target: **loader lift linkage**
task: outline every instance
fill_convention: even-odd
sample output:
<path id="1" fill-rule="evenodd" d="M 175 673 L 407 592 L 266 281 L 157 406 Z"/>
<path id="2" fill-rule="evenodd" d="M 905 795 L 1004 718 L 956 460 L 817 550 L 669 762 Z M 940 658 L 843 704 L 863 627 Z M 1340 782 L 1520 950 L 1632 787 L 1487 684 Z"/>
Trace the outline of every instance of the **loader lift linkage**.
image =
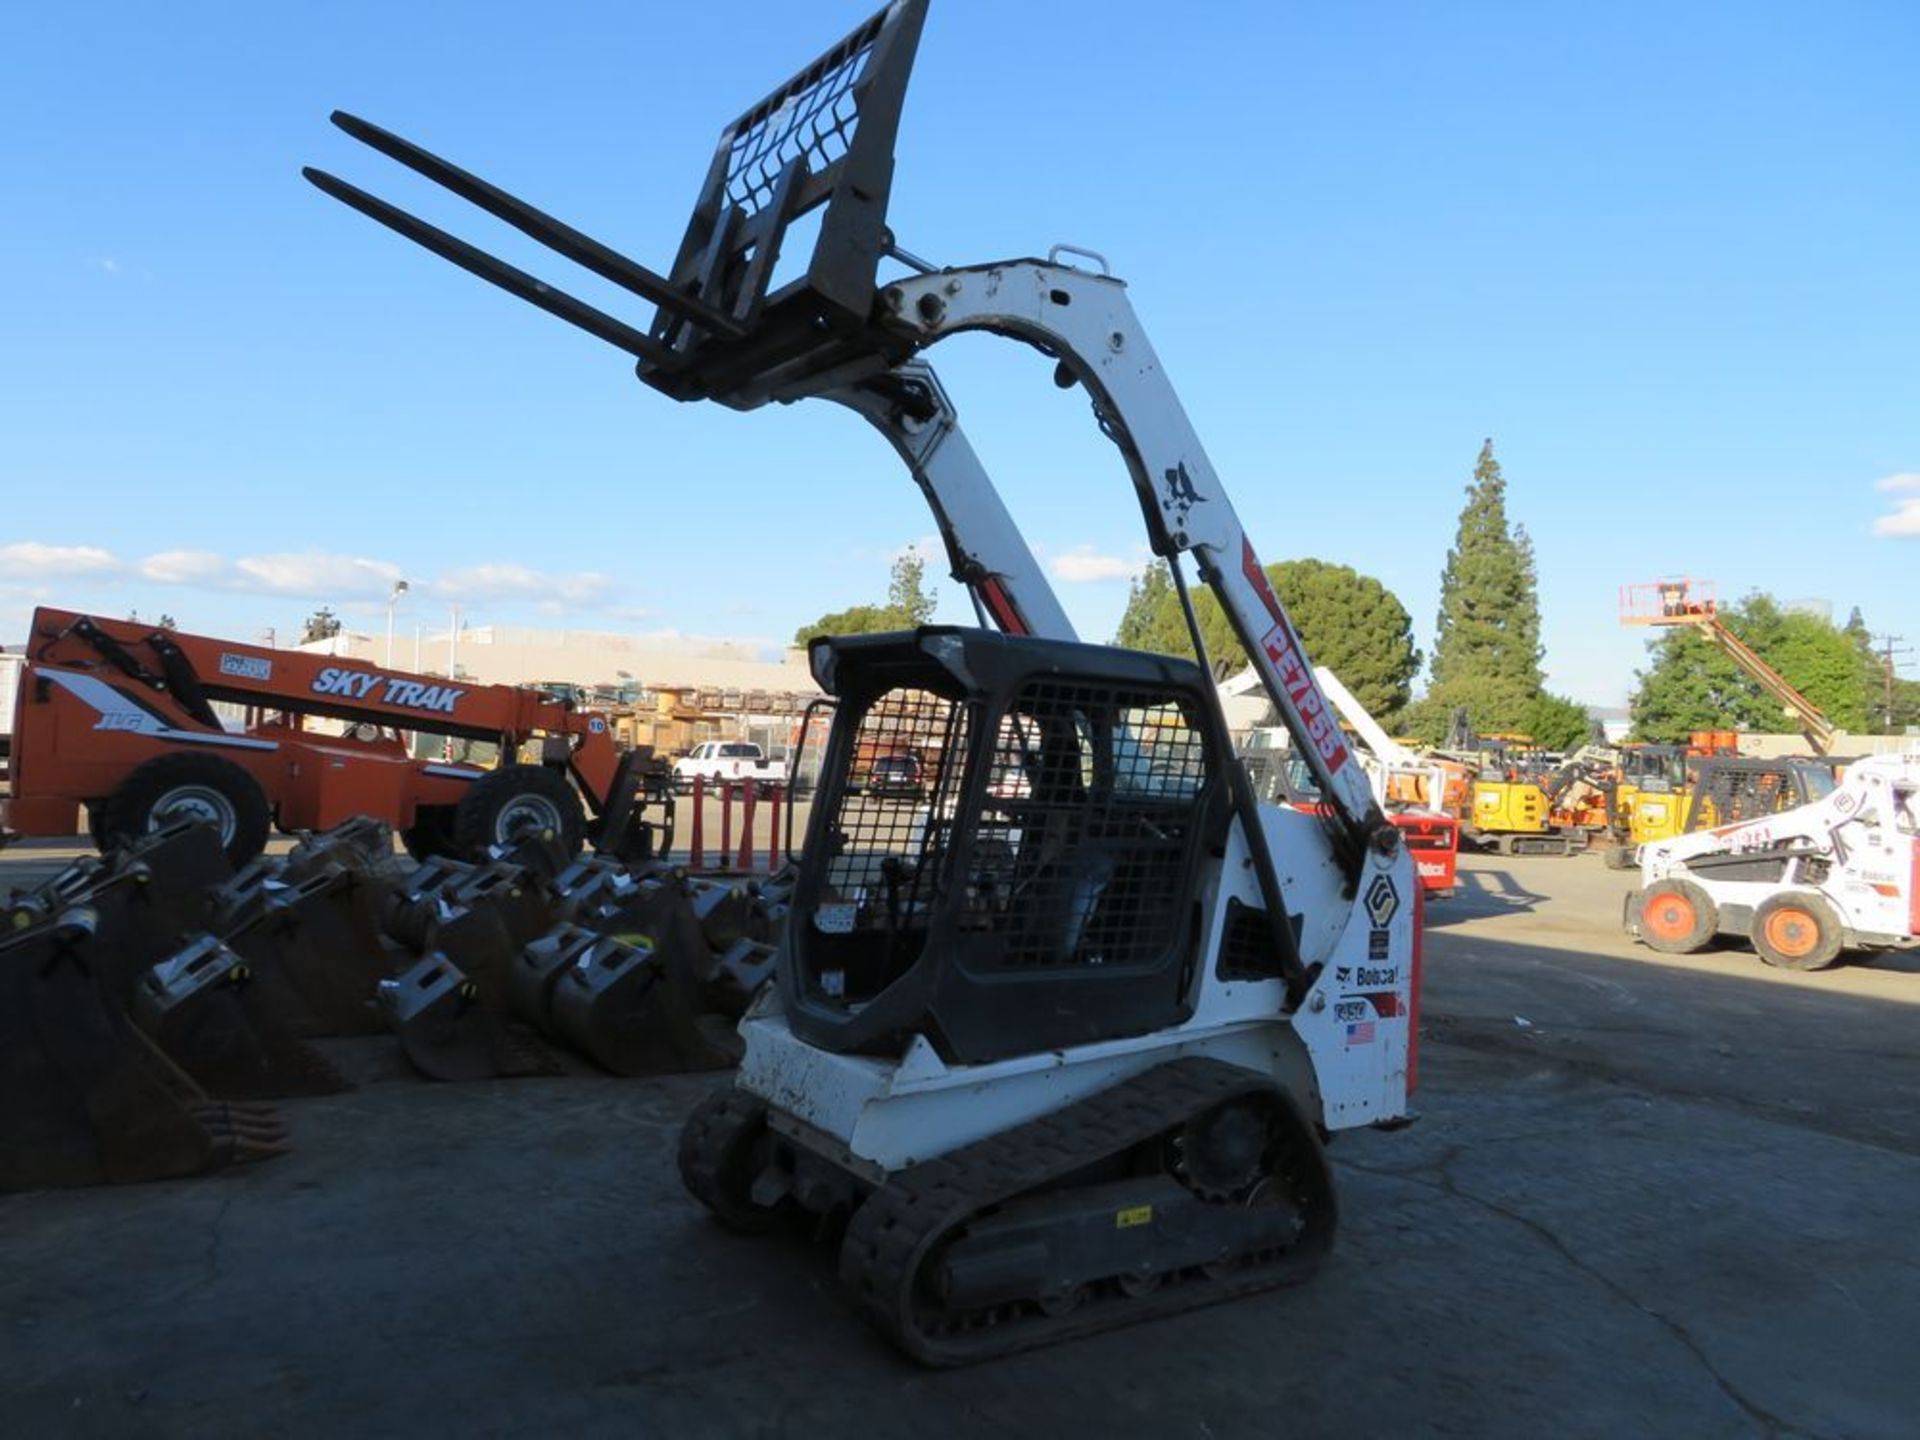
<path id="1" fill-rule="evenodd" d="M 642 331 L 322 171 L 304 172 L 322 190 L 431 251 L 627 352 L 653 389 L 742 409 L 815 397 L 852 408 L 885 436 L 921 486 L 985 629 L 815 641 L 814 676 L 838 699 L 774 987 L 747 1017 L 738 1086 L 698 1109 L 681 1137 L 683 1178 L 724 1224 L 756 1230 L 805 1213 L 841 1243 L 841 1282 L 849 1297 L 903 1348 L 928 1364 L 972 1360 L 1304 1277 L 1329 1245 L 1335 1215 L 1323 1134 L 1405 1121 L 1412 1070 L 1419 940 L 1414 869 L 1352 756 L 1292 626 L 1119 281 L 1088 251 L 938 269 L 900 249 L 886 223 L 895 135 L 928 0 L 895 0 L 725 128 L 669 272 L 653 272 L 457 167 L 357 117 L 335 114 L 339 128 L 656 307 Z M 1125 463 L 1154 554 L 1169 559 L 1201 665 L 1081 645 L 975 453 L 924 351 L 965 330 L 1011 337 L 1056 360 L 1058 383 L 1082 388 Z M 1259 804 L 1231 752 L 1187 589 L 1183 555 L 1214 591 L 1322 796 L 1313 813 Z M 920 760 L 928 777 L 916 804 L 865 784 L 876 759 L 901 752 Z M 790 224 L 817 210 L 819 235 L 798 279 L 771 283 Z M 889 258 L 909 273 L 882 282 Z"/>

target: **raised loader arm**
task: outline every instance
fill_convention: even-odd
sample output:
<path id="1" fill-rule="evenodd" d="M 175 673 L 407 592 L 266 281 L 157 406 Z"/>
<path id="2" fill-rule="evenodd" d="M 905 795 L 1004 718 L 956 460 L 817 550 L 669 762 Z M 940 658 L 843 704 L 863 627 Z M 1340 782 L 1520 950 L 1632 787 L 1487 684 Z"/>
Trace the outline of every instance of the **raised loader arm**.
<path id="1" fill-rule="evenodd" d="M 961 331 L 984 330 L 1032 343 L 1057 359 L 1063 376 L 1086 387 L 1103 430 L 1121 450 L 1154 552 L 1171 559 L 1189 550 L 1225 612 L 1342 829 L 1350 862 L 1369 844 L 1391 845 L 1393 832 L 1350 755 L 1325 695 L 1247 535 L 1136 316 L 1121 281 L 1050 261 L 1022 260 L 915 276 L 887 286 L 880 295 L 881 323 L 925 346 Z"/>
<path id="2" fill-rule="evenodd" d="M 1170 560 L 1184 599 L 1180 554 L 1192 552 L 1325 796 L 1340 864 L 1354 878 L 1369 847 L 1391 848 L 1395 836 L 1355 764 L 1294 630 L 1118 280 L 1048 259 L 937 270 L 900 249 L 884 222 L 902 99 L 925 16 L 926 0 L 895 0 L 724 128 L 674 266 L 659 275 L 410 142 L 349 115 L 334 115 L 341 130 L 656 305 L 652 326 L 643 332 L 318 169 L 304 172 L 322 190 L 435 253 L 636 356 L 639 378 L 676 399 L 711 399 L 738 409 L 806 398 L 830 398 L 867 416 L 908 462 L 932 505 L 956 572 L 998 626 L 1019 633 L 1069 634 L 1059 608 L 956 425 L 920 353 L 950 334 L 983 329 L 1025 341 L 1058 361 L 1061 382 L 1086 386 L 1102 428 L 1122 451 L 1155 553 Z M 821 227 L 804 277 L 773 289 L 774 262 L 794 220 L 817 209 Z M 878 270 L 889 257 L 917 273 L 886 285 Z"/>
<path id="3" fill-rule="evenodd" d="M 1071 641 L 1078 638 L 1029 547 L 960 426 L 957 414 L 929 362 L 916 358 L 878 377 L 820 392 L 820 397 L 843 405 L 861 415 L 882 434 L 911 471 L 932 512 L 944 544 L 954 579 L 967 586 L 983 619 L 1004 632 Z"/>

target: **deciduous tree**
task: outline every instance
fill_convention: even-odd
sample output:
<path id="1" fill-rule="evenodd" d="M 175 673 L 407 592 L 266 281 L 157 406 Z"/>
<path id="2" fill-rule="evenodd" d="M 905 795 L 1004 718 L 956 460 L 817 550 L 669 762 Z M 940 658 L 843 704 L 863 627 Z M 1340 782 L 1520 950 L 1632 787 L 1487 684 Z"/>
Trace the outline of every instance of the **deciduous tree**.
<path id="1" fill-rule="evenodd" d="M 1640 673 L 1631 706 L 1636 738 L 1678 744 L 1695 730 L 1732 728 L 1768 732 L 1790 731 L 1797 727 L 1780 704 L 1718 647 L 1688 626 L 1667 631 L 1651 644 L 1651 665 Z M 1873 667 L 1854 636 L 1816 615 L 1782 609 L 1771 596 L 1756 592 L 1719 613 L 1726 626 L 1823 712 L 1837 728 L 1864 733 L 1869 719 L 1868 693 Z"/>
<path id="2" fill-rule="evenodd" d="M 804 646 L 814 637 L 822 635 L 864 634 L 911 629 L 931 621 L 938 599 L 926 586 L 925 561 L 911 548 L 895 560 L 891 569 L 887 603 L 880 605 L 864 604 L 825 614 L 811 624 L 803 625 L 795 632 L 794 644 Z"/>
<path id="3" fill-rule="evenodd" d="M 1311 558 L 1268 565 L 1265 572 L 1289 614 L 1313 663 L 1328 666 L 1370 711 L 1385 720 L 1405 707 L 1422 659 L 1413 642 L 1410 617 L 1402 604 L 1380 581 L 1348 567 Z M 1115 645 L 1191 657 L 1193 649 L 1166 563 L 1156 560 L 1132 585 L 1127 606 L 1114 639 Z M 1212 592 L 1201 590 L 1193 594 L 1196 616 L 1210 660 L 1236 669 L 1246 664 L 1246 655 Z"/>

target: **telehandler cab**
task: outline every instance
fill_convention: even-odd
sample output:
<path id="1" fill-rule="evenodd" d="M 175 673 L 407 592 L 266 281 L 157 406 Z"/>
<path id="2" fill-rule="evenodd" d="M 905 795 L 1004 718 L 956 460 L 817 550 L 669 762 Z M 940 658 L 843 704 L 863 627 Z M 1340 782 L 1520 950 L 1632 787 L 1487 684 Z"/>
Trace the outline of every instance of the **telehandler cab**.
<path id="1" fill-rule="evenodd" d="M 676 399 L 712 399 L 736 409 L 817 397 L 852 408 L 888 438 L 922 488 L 983 627 L 816 641 L 814 675 L 837 700 L 775 983 L 742 1022 L 747 1053 L 735 1083 L 697 1108 L 680 1140 L 685 1184 L 728 1227 L 754 1232 L 802 1219 L 838 1240 L 841 1288 L 901 1348 L 927 1364 L 972 1361 L 1305 1278 L 1329 1249 L 1336 1213 L 1324 1139 L 1343 1129 L 1404 1124 L 1414 1075 L 1420 919 L 1414 866 L 1347 747 L 1296 634 L 1120 283 L 1099 257 L 1057 246 L 1049 257 L 939 268 L 898 247 L 886 222 L 896 129 L 927 2 L 895 0 L 725 128 L 671 271 L 657 274 L 397 136 L 345 115 L 340 128 L 655 306 L 644 330 L 588 305 L 321 171 L 306 173 L 323 190 L 434 252 L 634 355 L 641 380 Z M 1053 358 L 1059 385 L 1081 388 L 1122 457 L 1155 554 L 1168 558 L 1184 603 L 1187 556 L 1233 623 L 1322 798 L 1314 813 L 1258 802 L 1231 752 L 1206 667 L 1080 643 L 973 451 L 923 351 L 969 329 L 1012 338 Z M 925 799 L 874 796 L 858 783 L 858 758 L 913 753 Z M 783 237 L 802 214 L 819 225 L 799 278 L 771 285 Z"/>

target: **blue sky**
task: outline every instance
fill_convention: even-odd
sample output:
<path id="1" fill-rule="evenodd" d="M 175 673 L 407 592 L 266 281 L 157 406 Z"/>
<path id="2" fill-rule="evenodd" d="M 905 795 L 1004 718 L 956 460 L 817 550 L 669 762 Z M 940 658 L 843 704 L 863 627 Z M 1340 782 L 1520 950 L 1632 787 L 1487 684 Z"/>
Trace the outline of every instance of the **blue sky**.
<path id="1" fill-rule="evenodd" d="M 1551 683 L 1587 702 L 1622 702 L 1642 643 L 1613 619 L 1618 584 L 1680 571 L 1863 610 L 1873 628 L 1920 636 L 1910 576 L 1920 548 L 1920 204 L 1916 200 L 1918 6 L 1892 4 L 1146 4 L 935 0 L 902 132 L 891 219 L 907 249 L 960 264 L 1079 242 L 1111 256 L 1264 557 L 1319 556 L 1377 574 L 1403 598 L 1428 644 L 1445 550 L 1479 441 L 1491 434 L 1538 552 Z M 916 492 L 878 440 L 836 409 L 679 407 L 637 384 L 621 355 L 430 257 L 311 190 L 299 166 L 330 168 L 644 324 L 636 307 L 332 130 L 328 110 L 348 108 L 445 154 L 659 269 L 670 260 L 720 124 L 863 16 L 863 0 L 728 5 L 55 5 L 16 11 L 0 54 L 0 638 L 17 639 L 34 601 L 175 615 L 186 627 L 236 635 L 288 628 L 323 601 L 376 628 L 391 577 L 413 582 L 399 622 L 543 623 L 780 641 L 821 611 L 881 596 L 889 555 L 932 531 Z M 970 431 L 1088 638 L 1110 635 L 1141 543 L 1125 479 L 1076 395 L 1054 390 L 1043 361 L 1003 342 L 964 337 L 936 354 Z M 951 583 L 942 615 L 968 614 Z"/>

